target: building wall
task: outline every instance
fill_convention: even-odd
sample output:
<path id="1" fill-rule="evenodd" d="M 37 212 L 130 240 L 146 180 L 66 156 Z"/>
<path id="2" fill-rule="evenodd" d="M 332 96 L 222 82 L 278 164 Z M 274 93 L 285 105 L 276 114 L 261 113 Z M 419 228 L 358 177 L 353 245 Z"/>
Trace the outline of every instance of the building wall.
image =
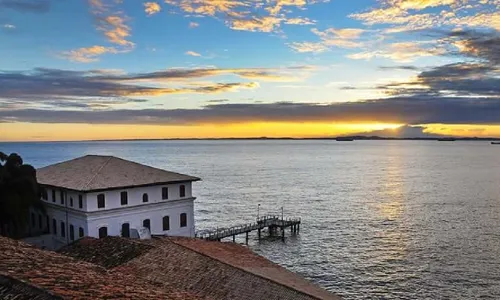
<path id="1" fill-rule="evenodd" d="M 126 209 L 111 211 L 103 211 L 97 215 L 93 215 L 88 218 L 88 235 L 94 237 L 99 237 L 99 228 L 103 227 L 107 227 L 108 235 L 117 236 L 121 235 L 122 224 L 129 223 L 131 228 L 139 228 L 143 226 L 143 221 L 149 218 L 151 227 L 151 234 L 156 235 L 184 236 L 193 237 L 195 233 L 194 214 L 194 198 L 185 200 L 160 203 Z M 170 224 L 170 228 L 167 232 L 163 230 L 163 216 L 169 216 Z M 180 216 L 183 212 L 187 214 L 187 227 L 180 227 Z"/>
<path id="2" fill-rule="evenodd" d="M 142 227 L 144 220 L 150 219 L 151 234 L 158 235 L 185 236 L 194 237 L 195 233 L 194 214 L 194 201 L 191 182 L 181 184 L 185 187 L 185 197 L 180 197 L 180 184 L 175 184 L 133 188 L 107 191 L 96 193 L 80 193 L 61 189 L 47 188 L 47 199 L 43 199 L 46 204 L 49 221 L 49 232 L 54 235 L 57 240 L 63 243 L 72 242 L 70 232 L 70 225 L 73 225 L 74 235 L 75 240 L 79 238 L 79 227 L 83 228 L 84 236 L 99 237 L 99 228 L 106 226 L 108 235 L 121 236 L 122 223 L 130 223 L 130 229 Z M 38 214 L 35 219 L 33 230 L 46 231 L 46 216 L 43 216 L 43 230 L 39 228 Z M 105 194 L 105 208 L 97 208 L 97 194 Z M 170 224 L 169 230 L 163 231 L 163 220 L 164 216 L 169 216 Z M 126 191 L 128 195 L 127 205 L 121 205 L 121 191 Z M 187 213 L 187 223 L 185 227 L 180 227 L 181 213 Z M 168 199 L 162 200 L 162 187 L 168 187 Z M 148 193 L 148 203 L 143 203 L 143 193 Z M 65 226 L 65 237 L 61 233 L 61 221 Z M 53 223 L 54 218 L 57 224 L 57 230 L 54 232 Z M 82 209 L 79 205 L 79 196 L 82 196 Z M 55 193 L 55 199 L 53 195 L 53 189 Z"/>
<path id="3" fill-rule="evenodd" d="M 88 193 L 86 196 L 86 210 L 90 212 L 111 209 L 126 207 L 143 205 L 143 195 L 148 194 L 148 203 L 154 203 L 170 201 L 175 201 L 181 199 L 187 199 L 192 197 L 192 193 L 191 182 L 186 182 L 188 183 L 141 187 L 119 190 L 115 190 L 92 193 Z M 105 208 L 98 208 L 97 197 L 100 193 L 105 195 Z M 121 205 L 121 192 L 127 192 L 128 196 L 128 205 Z M 168 187 L 168 199 L 164 200 L 162 198 L 162 187 Z M 185 185 L 185 197 L 180 198 L 180 186 Z"/>

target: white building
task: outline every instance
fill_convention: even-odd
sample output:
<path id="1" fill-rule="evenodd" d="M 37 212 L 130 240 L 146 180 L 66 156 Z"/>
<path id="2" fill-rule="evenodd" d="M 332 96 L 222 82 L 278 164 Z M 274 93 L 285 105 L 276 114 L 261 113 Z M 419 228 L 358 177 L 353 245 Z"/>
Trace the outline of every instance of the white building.
<path id="1" fill-rule="evenodd" d="M 111 156 L 89 155 L 38 169 L 37 180 L 46 190 L 42 198 L 47 208 L 46 216 L 31 214 L 31 229 L 49 232 L 61 243 L 66 244 L 84 236 L 103 237 L 108 235 L 129 237 L 132 229 L 149 228 L 152 235 L 164 235 L 193 237 L 195 233 L 194 214 L 194 198 L 192 194 L 192 182 L 200 180 L 199 178 L 154 168 Z"/>

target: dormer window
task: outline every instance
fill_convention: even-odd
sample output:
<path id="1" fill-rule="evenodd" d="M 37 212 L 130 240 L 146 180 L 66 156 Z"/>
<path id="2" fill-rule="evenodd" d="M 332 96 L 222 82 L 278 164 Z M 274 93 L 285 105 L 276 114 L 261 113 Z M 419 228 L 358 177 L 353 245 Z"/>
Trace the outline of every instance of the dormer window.
<path id="1" fill-rule="evenodd" d="M 162 190 L 162 200 L 167 200 L 168 198 L 168 187 L 163 187 Z"/>
<path id="2" fill-rule="evenodd" d="M 124 206 L 122 205 L 127 205 L 128 203 L 128 193 L 125 191 L 124 191 L 120 193 L 121 199 L 121 205 Z"/>
<path id="3" fill-rule="evenodd" d="M 52 202 L 56 202 L 56 191 L 54 190 L 52 190 Z"/>
<path id="4" fill-rule="evenodd" d="M 180 196 L 181 198 L 185 197 L 185 185 L 180 185 Z"/>
<path id="5" fill-rule="evenodd" d="M 98 208 L 105 208 L 105 195 L 103 194 L 98 194 L 97 197 L 97 202 Z"/>
<path id="6" fill-rule="evenodd" d="M 142 197 L 142 201 L 143 203 L 147 203 L 148 201 L 148 194 L 146 193 L 144 193 Z"/>

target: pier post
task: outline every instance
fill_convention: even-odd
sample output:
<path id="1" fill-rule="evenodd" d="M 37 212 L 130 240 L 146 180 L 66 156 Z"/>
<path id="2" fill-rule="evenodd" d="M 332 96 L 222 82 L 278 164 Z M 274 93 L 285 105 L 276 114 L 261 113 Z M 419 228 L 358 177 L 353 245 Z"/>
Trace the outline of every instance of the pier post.
<path id="1" fill-rule="evenodd" d="M 285 239 L 285 227 L 283 227 L 281 228 L 282 234 L 282 240 L 284 243 Z"/>
<path id="2" fill-rule="evenodd" d="M 260 241 L 261 237 L 261 230 L 259 227 L 258 232 L 258 238 Z"/>
<path id="3" fill-rule="evenodd" d="M 249 235 L 248 231 L 247 233 L 246 231 L 246 243 L 248 246 Z"/>
<path id="4" fill-rule="evenodd" d="M 297 224 L 297 232 L 301 231 L 300 230 L 300 224 Z"/>
<path id="5" fill-rule="evenodd" d="M 235 235 L 233 235 L 233 244 L 235 241 Z"/>

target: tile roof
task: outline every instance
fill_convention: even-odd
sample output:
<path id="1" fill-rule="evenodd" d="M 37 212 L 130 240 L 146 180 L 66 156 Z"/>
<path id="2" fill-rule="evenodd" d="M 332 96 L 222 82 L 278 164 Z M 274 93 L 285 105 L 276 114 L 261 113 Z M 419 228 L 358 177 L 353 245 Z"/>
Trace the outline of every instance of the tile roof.
<path id="1" fill-rule="evenodd" d="M 134 240 L 110 236 L 104 239 L 98 239 L 86 237 L 70 244 L 58 250 L 57 252 L 66 255 L 101 266 L 107 269 L 110 269 L 123 264 L 147 252 L 153 248 L 153 246 L 138 242 Z"/>
<path id="2" fill-rule="evenodd" d="M 200 180 L 199 178 L 160 169 L 144 165 L 112 156 L 87 155 L 78 158 L 44 167 L 37 170 L 37 176 L 38 182 L 45 185 L 61 187 L 73 190 L 89 192 L 110 189 L 128 187 L 153 185 L 179 182 L 196 181 Z"/>
<path id="3" fill-rule="evenodd" d="M 241 245 L 229 243 L 212 242 L 189 238 L 171 237 L 162 237 L 149 240 L 134 240 L 119 238 L 115 238 L 131 244 L 141 243 L 152 247 L 149 251 L 126 261 L 113 269 L 125 274 L 133 274 L 136 278 L 140 278 L 156 286 L 161 286 L 167 289 L 174 287 L 178 289 L 195 295 L 201 298 L 219 299 L 339 299 L 338 297 L 324 290 L 295 274 L 254 253 L 249 249 Z M 84 241 L 82 246 L 63 249 L 65 254 L 91 262 L 96 262 L 93 253 L 101 252 L 102 258 L 108 261 L 99 261 L 100 265 L 116 265 L 117 258 L 106 252 L 111 249 L 108 245 L 112 239 L 107 238 L 97 240 L 93 243 Z"/>
<path id="4" fill-rule="evenodd" d="M 0 236 L 0 276 L 11 278 L 15 280 L 13 286 L 11 281 L 0 285 L 0 289 L 8 290 L 11 294 L 19 291 L 23 287 L 15 282 L 23 282 L 30 286 L 32 290 L 42 289 L 51 294 L 66 299 L 99 299 L 108 298 L 121 299 L 125 298 L 132 299 L 200 299 L 191 294 L 170 288 L 159 287 L 130 274 L 121 273 L 116 270 L 107 270 L 100 266 L 79 260 L 50 251 L 41 250 L 22 242 Z M 19 298 L 26 297 L 26 293 L 20 294 Z"/>
<path id="5" fill-rule="evenodd" d="M 0 275 L 0 299 L 32 300 L 58 300 L 63 298 L 54 295 L 44 290 L 30 285 L 24 282 L 8 276 Z"/>

